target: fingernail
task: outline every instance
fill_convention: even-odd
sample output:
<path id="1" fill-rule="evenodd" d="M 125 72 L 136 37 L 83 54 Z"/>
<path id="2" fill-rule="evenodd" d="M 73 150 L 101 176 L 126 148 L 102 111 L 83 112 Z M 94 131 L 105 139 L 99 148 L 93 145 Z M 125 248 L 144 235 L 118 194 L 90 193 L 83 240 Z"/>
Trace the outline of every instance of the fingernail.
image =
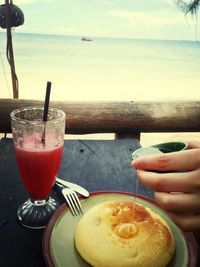
<path id="1" fill-rule="evenodd" d="M 132 161 L 132 166 L 137 169 L 137 161 L 135 160 Z"/>

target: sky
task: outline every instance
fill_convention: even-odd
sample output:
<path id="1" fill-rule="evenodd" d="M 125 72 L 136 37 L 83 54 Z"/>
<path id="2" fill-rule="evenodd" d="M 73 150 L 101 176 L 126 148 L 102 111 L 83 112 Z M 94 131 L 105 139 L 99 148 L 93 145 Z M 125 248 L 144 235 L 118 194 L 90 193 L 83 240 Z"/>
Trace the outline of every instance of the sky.
<path id="1" fill-rule="evenodd" d="M 23 10 L 25 17 L 25 24 L 15 29 L 15 31 L 22 32 L 36 33 L 57 34 L 85 36 L 89 36 L 129 38 L 166 39 L 173 40 L 194 40 L 196 31 L 196 20 L 189 15 L 186 17 L 182 11 L 177 6 L 174 0 L 13 0 L 13 3 L 17 5 Z M 1 0 L 0 5 L 6 1 Z"/>

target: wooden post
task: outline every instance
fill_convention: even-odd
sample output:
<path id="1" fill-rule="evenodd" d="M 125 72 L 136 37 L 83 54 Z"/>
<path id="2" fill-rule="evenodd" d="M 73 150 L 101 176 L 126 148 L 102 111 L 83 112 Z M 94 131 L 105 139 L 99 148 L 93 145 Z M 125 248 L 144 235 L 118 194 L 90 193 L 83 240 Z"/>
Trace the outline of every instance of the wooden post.
<path id="1" fill-rule="evenodd" d="M 18 98 L 18 81 L 15 70 L 15 65 L 14 58 L 12 41 L 11 24 L 11 4 L 13 4 L 9 0 L 5 0 L 6 8 L 6 19 L 7 37 L 7 58 L 9 62 L 11 70 L 11 74 L 13 91 L 13 98 Z"/>

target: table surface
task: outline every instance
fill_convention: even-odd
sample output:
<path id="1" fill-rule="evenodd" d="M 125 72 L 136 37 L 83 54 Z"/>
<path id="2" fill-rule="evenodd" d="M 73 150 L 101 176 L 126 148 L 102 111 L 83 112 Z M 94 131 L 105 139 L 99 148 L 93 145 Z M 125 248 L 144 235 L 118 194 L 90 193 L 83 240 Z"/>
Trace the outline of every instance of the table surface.
<path id="1" fill-rule="evenodd" d="M 124 140 L 65 140 L 63 157 L 61 167 L 57 177 L 82 185 L 91 192 L 108 190 L 113 191 L 122 191 L 136 193 L 136 175 L 135 171 L 131 166 L 131 155 L 133 151 L 140 147 L 140 143 L 135 139 L 128 139 Z M 13 146 L 12 139 L 6 138 L 0 139 L 0 189 L 1 187 L 0 201 L 0 267 L 44 267 L 45 265 L 42 250 L 42 239 L 44 230 L 34 230 L 23 227 L 17 220 L 16 214 L 18 207 L 29 197 L 19 175 L 16 163 Z M 139 182 L 137 194 L 153 197 L 153 193 Z M 61 204 L 65 201 L 58 187 L 54 186 L 52 194 Z M 200 266 L 200 261 L 198 260 L 198 266 Z"/>

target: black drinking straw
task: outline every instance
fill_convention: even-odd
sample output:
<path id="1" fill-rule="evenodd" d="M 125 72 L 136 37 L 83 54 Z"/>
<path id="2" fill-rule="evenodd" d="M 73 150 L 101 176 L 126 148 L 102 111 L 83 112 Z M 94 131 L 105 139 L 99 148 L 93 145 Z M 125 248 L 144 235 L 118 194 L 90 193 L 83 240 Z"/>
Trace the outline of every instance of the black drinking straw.
<path id="1" fill-rule="evenodd" d="M 46 122 L 47 120 L 48 115 L 49 103 L 51 88 L 51 82 L 48 81 L 47 83 L 46 92 L 44 106 L 43 121 Z"/>
<path id="2" fill-rule="evenodd" d="M 47 83 L 46 92 L 44 106 L 43 118 L 43 122 L 46 122 L 47 120 L 48 115 L 49 103 L 50 98 L 51 86 L 51 82 L 48 81 Z M 45 132 L 46 124 L 44 124 L 44 129 L 41 140 L 44 145 L 45 143 Z"/>

